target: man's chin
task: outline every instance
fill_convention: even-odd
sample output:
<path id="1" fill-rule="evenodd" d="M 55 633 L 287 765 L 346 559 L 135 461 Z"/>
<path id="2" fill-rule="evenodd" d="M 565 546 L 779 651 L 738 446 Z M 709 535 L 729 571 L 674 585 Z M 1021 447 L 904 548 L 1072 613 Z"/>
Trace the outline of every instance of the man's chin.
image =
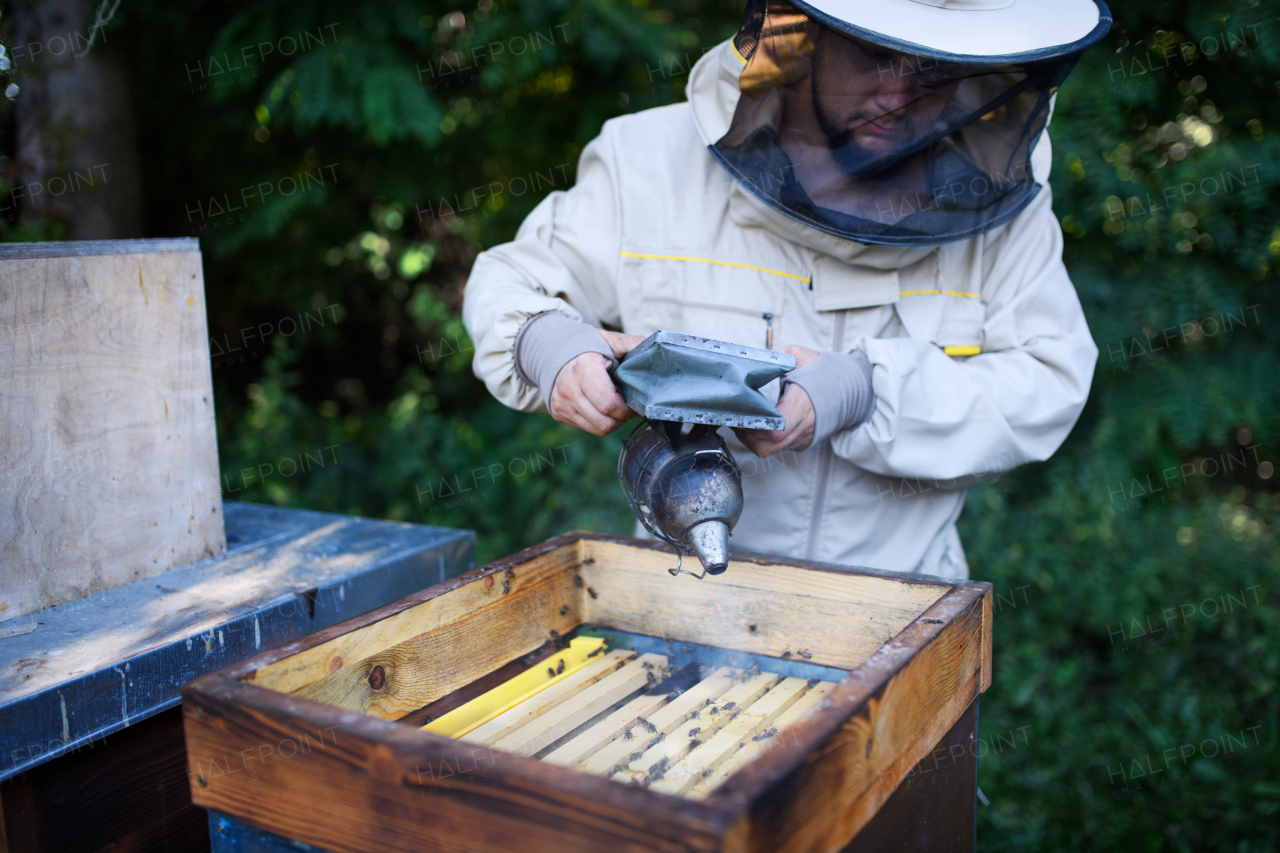
<path id="1" fill-rule="evenodd" d="M 872 156 L 879 156 L 891 152 L 906 141 L 906 133 L 858 130 L 853 132 L 852 137 L 853 144 L 863 151 Z"/>

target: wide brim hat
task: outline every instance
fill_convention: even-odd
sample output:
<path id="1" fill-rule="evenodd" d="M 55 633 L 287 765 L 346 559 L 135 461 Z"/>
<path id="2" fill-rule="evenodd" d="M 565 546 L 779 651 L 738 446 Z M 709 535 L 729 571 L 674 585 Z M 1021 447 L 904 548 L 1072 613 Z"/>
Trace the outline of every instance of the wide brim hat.
<path id="1" fill-rule="evenodd" d="M 833 29 L 905 53 L 959 63 L 1023 63 L 1080 53 L 1102 39 L 1112 25 L 1111 12 L 1102 0 L 806 0 L 789 0 L 790 4 Z"/>

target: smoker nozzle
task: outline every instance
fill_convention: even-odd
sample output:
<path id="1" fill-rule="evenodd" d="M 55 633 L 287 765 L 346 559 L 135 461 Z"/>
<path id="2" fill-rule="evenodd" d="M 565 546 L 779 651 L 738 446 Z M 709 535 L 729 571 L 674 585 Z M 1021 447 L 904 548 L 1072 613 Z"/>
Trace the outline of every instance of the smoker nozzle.
<path id="1" fill-rule="evenodd" d="M 708 520 L 695 525 L 688 530 L 687 537 L 688 544 L 692 548 L 708 574 L 715 575 L 723 573 L 728 568 L 728 547 L 729 529 L 727 524 L 720 520 Z"/>

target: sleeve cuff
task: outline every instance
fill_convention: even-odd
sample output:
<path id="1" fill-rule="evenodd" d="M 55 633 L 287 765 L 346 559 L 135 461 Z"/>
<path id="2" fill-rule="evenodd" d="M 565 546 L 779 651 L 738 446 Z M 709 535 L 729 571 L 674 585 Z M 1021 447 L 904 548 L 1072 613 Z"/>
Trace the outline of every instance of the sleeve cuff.
<path id="1" fill-rule="evenodd" d="M 808 395 L 815 411 L 815 427 L 811 447 L 816 446 L 836 432 L 856 427 L 868 418 L 874 409 L 876 400 L 872 382 L 872 366 L 865 353 L 859 351 L 850 353 L 823 352 L 818 358 L 783 377 L 783 384 L 798 384 Z"/>
<path id="2" fill-rule="evenodd" d="M 539 389 L 548 406 L 555 380 L 561 369 L 571 360 L 584 352 L 597 352 L 616 364 L 612 351 L 604 339 L 594 327 L 571 319 L 557 310 L 534 315 L 522 325 L 516 337 L 514 347 L 514 358 L 517 377 L 527 385 Z"/>

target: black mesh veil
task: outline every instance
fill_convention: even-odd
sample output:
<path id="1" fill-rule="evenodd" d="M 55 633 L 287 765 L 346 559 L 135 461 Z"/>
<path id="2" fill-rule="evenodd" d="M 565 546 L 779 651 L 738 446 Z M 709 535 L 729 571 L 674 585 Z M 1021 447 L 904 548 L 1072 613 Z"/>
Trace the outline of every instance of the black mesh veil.
<path id="1" fill-rule="evenodd" d="M 715 157 L 743 187 L 765 203 L 813 227 L 857 242 L 885 244 L 935 244 L 970 237 L 1007 222 L 1040 191 L 1031 173 L 1030 155 L 1048 119 L 1050 99 L 1080 53 L 1002 64 L 986 64 L 910 54 L 831 28 L 795 6 L 751 0 L 733 47 L 746 62 L 739 81 L 741 95 L 729 131 L 710 148 Z"/>

